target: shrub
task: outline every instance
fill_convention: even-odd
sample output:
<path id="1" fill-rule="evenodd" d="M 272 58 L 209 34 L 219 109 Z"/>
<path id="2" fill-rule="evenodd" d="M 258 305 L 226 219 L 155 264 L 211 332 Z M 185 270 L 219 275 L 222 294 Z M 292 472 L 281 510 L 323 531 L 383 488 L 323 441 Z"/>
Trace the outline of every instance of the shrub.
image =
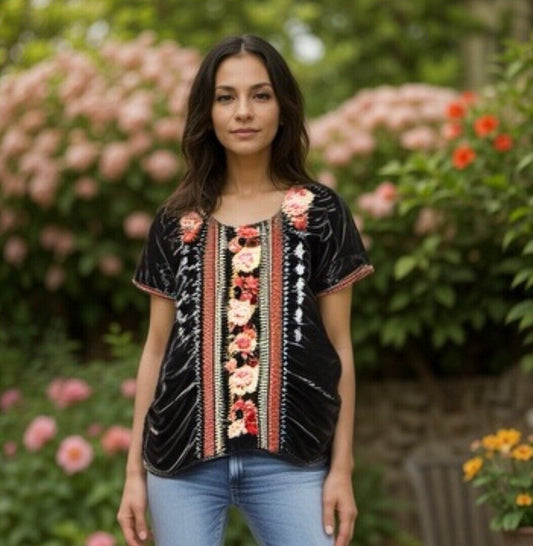
<path id="1" fill-rule="evenodd" d="M 71 333 L 81 337 L 89 331 L 97 338 L 106 328 L 105 323 L 120 314 L 129 315 L 133 325 L 138 319 L 135 308 L 147 309 L 145 299 L 137 298 L 129 286 L 129 280 L 153 212 L 170 192 L 183 167 L 177 155 L 184 121 L 184 109 L 189 85 L 198 64 L 198 53 L 169 42 L 154 45 L 151 34 L 143 34 L 134 42 L 122 44 L 110 42 L 91 56 L 67 50 L 25 71 L 3 76 L 0 80 L 0 246 L 3 258 L 0 268 L 0 280 L 5 288 L 0 294 L 0 302 L 6 322 L 15 322 L 23 307 L 35 326 L 44 327 L 51 316 L 64 316 Z"/>

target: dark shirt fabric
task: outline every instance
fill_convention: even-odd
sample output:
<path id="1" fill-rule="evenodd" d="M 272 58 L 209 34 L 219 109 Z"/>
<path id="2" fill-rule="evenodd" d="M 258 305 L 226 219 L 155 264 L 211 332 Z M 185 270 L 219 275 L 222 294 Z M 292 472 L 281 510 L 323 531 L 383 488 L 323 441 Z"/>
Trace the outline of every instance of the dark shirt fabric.
<path id="1" fill-rule="evenodd" d="M 292 187 L 285 193 L 282 206 L 273 217 L 251 224 L 235 226 L 222 224 L 212 216 L 190 212 L 178 218 L 163 209 L 159 210 L 153 221 L 133 279 L 134 284 L 141 289 L 175 302 L 175 317 L 162 362 L 154 399 L 146 415 L 143 433 L 143 462 L 148 471 L 163 476 L 173 476 L 199 462 L 246 450 L 260 450 L 304 465 L 328 460 L 340 404 L 337 386 L 341 371 L 341 361 L 327 335 L 319 312 L 318 297 L 337 291 L 373 272 L 349 208 L 337 192 L 317 182 Z"/>

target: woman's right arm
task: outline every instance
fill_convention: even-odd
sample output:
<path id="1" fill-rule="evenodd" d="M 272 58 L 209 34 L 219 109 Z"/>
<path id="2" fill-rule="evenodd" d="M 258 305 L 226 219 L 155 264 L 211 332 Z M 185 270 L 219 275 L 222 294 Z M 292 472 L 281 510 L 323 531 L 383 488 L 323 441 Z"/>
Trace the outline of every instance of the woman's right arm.
<path id="1" fill-rule="evenodd" d="M 140 546 L 149 536 L 145 518 L 146 506 L 146 477 L 142 462 L 142 439 L 144 420 L 149 407 L 153 400 L 160 369 L 165 349 L 175 317 L 175 303 L 168 299 L 155 295 L 150 295 L 150 316 L 148 332 L 141 357 L 137 377 L 131 442 L 126 463 L 126 478 L 121 502 L 117 517 L 121 527 L 128 546 Z"/>

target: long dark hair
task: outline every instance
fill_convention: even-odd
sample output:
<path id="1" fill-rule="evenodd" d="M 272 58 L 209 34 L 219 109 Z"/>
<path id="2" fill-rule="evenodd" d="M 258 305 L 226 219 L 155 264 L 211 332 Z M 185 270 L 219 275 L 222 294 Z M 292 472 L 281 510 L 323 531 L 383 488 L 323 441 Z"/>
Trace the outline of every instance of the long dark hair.
<path id="1" fill-rule="evenodd" d="M 265 65 L 279 105 L 281 124 L 272 143 L 269 175 L 274 184 L 281 179 L 288 185 L 310 182 L 311 178 L 306 170 L 305 161 L 309 147 L 309 137 L 305 126 L 304 103 L 300 89 L 286 62 L 273 46 L 261 38 L 253 35 L 227 37 L 211 49 L 202 62 L 191 87 L 182 142 L 182 149 L 188 168 L 179 186 L 166 201 L 165 208 L 177 216 L 191 210 L 208 214 L 216 209 L 225 179 L 226 169 L 225 151 L 211 127 L 211 114 L 215 93 L 215 81 L 218 68 L 222 61 L 229 57 L 245 53 L 256 55 Z"/>

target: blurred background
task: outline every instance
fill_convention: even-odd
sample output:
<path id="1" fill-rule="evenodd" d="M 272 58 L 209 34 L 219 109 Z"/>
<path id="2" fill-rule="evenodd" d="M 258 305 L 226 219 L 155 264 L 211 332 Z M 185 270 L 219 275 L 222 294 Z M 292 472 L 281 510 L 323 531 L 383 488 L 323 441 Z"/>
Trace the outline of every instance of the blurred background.
<path id="1" fill-rule="evenodd" d="M 310 169 L 317 179 L 340 192 L 350 205 L 377 273 L 354 288 L 352 330 L 358 378 L 354 482 L 360 512 L 353 545 L 490 546 L 501 539 L 463 483 L 460 464 L 470 455 L 472 442 L 503 427 L 521 430 L 522 441 L 531 443 L 533 428 L 533 298 L 533 208 L 531 187 L 533 176 L 533 8 L 529 0 L 336 0 L 326 1 L 136 0 L 0 0 L 0 448 L 0 542 L 10 546 L 123 545 L 115 518 L 119 502 L 132 413 L 136 368 L 147 324 L 148 300 L 130 281 L 152 216 L 185 172 L 180 147 L 188 88 L 203 54 L 218 40 L 230 34 L 255 33 L 267 39 L 284 55 L 300 83 L 305 98 L 311 142 Z M 253 543 L 239 513 L 231 512 L 226 544 L 245 546 Z M 533 507 L 512 508 L 525 527 Z M 531 492 L 531 480 L 520 489 Z M 457 504 L 466 495 L 470 504 Z"/>

